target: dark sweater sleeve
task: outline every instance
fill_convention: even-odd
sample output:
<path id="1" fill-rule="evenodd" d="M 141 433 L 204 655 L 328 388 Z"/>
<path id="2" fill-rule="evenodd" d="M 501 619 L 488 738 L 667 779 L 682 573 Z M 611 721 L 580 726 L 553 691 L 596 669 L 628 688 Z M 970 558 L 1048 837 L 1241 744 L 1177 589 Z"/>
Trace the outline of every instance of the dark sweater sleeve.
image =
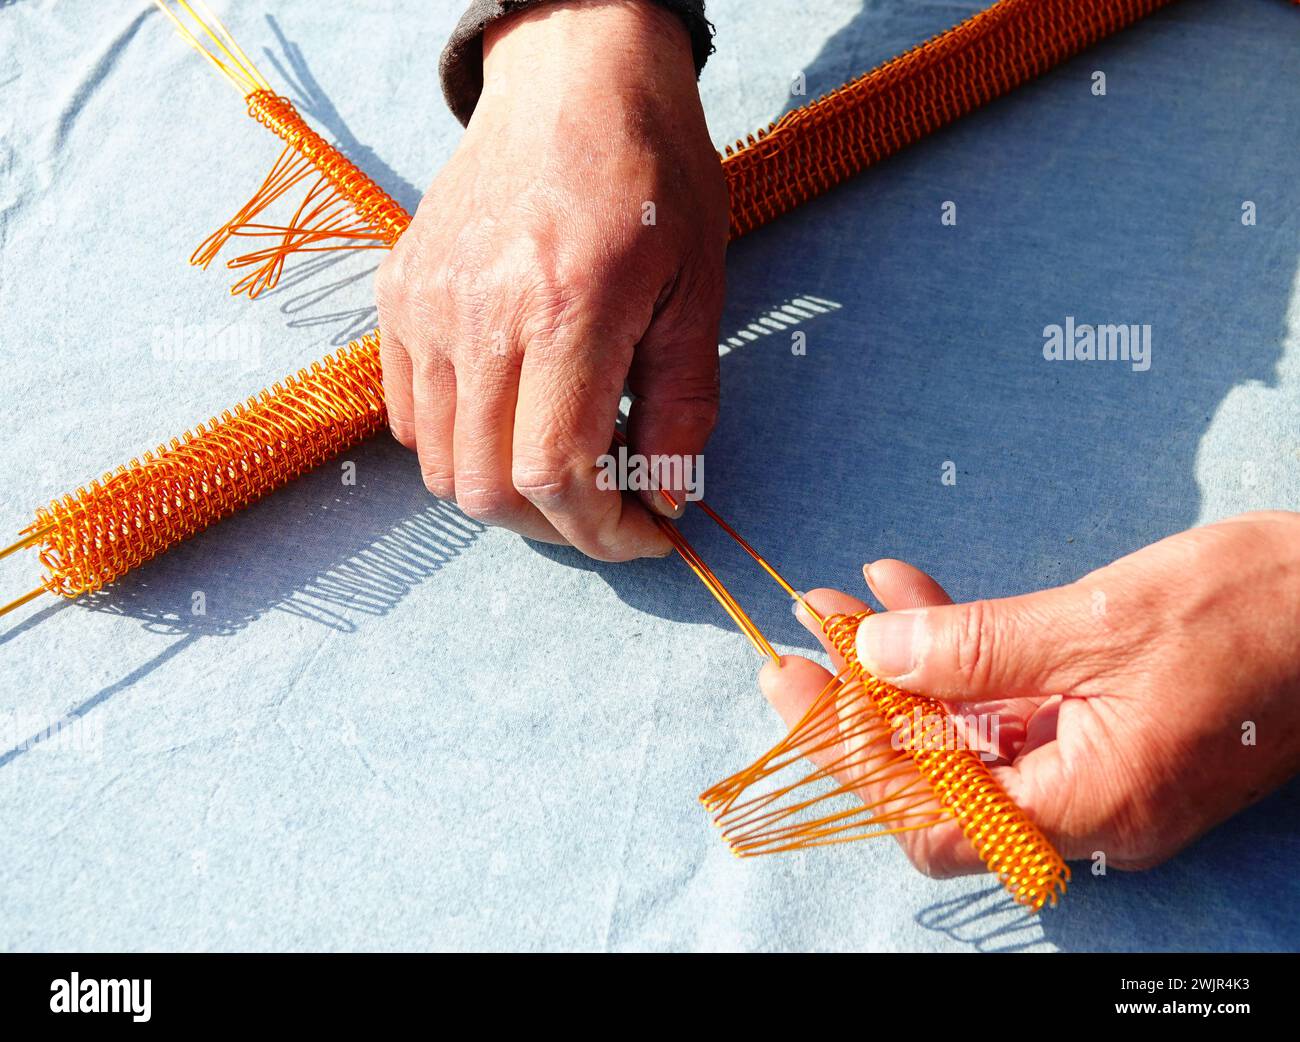
<path id="1" fill-rule="evenodd" d="M 506 15 L 545 3 L 550 0 L 471 0 L 470 6 L 458 23 L 442 53 L 440 61 L 440 76 L 444 96 L 452 112 L 462 124 L 467 124 L 482 91 L 482 40 L 485 27 Z M 704 0 L 653 0 L 658 4 L 677 13 L 690 33 L 697 78 L 713 48 L 713 27 L 704 16 Z"/>

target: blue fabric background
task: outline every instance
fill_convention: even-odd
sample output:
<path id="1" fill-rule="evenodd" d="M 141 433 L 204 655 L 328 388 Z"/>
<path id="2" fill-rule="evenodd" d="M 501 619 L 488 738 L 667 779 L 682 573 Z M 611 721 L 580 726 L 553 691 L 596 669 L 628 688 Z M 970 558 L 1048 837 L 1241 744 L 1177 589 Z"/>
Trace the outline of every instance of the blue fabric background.
<path id="1" fill-rule="evenodd" d="M 36 603 L 0 628 L 0 945 L 8 949 L 516 948 L 531 949 L 1295 949 L 1300 788 L 1294 783 L 1154 872 L 1077 877 L 1062 907 L 1032 919 L 1010 906 L 987 877 L 937 883 L 917 876 L 889 841 L 741 862 L 727 854 L 694 797 L 768 746 L 782 730 L 753 684 L 758 659 L 679 561 L 606 566 L 481 527 L 425 495 L 412 457 L 382 436 L 349 454 L 359 483 L 345 486 L 336 462 L 83 603 Z M 1280 0 L 1185 0 L 732 248 L 724 336 L 724 414 L 706 461 L 708 498 L 799 584 L 861 591 L 860 564 L 887 554 L 927 567 L 959 598 L 1003 595 L 1066 581 L 1168 533 L 1255 507 L 1300 507 L 1300 305 L 1297 290 L 1300 13 Z M 34 508 L 372 327 L 371 255 L 304 266 L 256 303 L 227 297 L 227 272 L 186 267 L 191 249 L 251 193 L 278 148 L 147 4 L 0 2 L 0 392 L 0 514 L 15 532 Z M 216 5 L 269 78 L 410 209 L 460 135 L 437 93 L 435 60 L 458 3 L 334 5 L 281 0 Z M 969 15 L 981 3 L 904 0 L 712 0 L 718 47 L 701 84 L 718 145 L 778 116 L 800 69 L 813 96 Z M 1152 369 L 1044 362 L 1042 328 L 1065 319 L 1153 325 Z M 812 648 L 780 594 L 700 518 L 685 528 L 785 652 Z M 258 342 L 245 360 L 159 358 L 155 338 L 178 321 Z M 34 722 L 71 716 L 83 729 L 81 748 L 32 739 Z M 5 592 L 29 589 L 35 561 L 27 554 L 0 567 Z M 791 323 L 771 313 L 806 297 L 822 302 Z M 939 225 L 942 201 L 958 202 L 957 227 Z M 791 355 L 791 329 L 807 334 L 807 357 Z M 1242 227 L 1241 201 L 1257 203 L 1258 226 Z M 1092 71 L 1107 72 L 1107 96 L 1090 94 Z M 940 484 L 945 459 L 957 464 L 957 486 Z"/>

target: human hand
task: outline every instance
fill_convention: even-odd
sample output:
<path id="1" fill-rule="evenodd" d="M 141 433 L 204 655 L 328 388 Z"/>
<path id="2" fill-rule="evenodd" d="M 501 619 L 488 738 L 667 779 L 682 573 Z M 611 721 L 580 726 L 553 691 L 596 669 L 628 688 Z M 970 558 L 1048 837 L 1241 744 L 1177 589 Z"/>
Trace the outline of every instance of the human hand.
<path id="1" fill-rule="evenodd" d="M 644 455 L 695 456 L 701 451 L 715 421 L 718 403 L 717 333 L 723 298 L 728 209 L 726 188 L 699 101 L 688 33 L 674 14 L 648 1 L 550 3 L 491 25 L 484 39 L 484 90 L 459 148 L 426 193 L 412 224 L 383 264 L 376 280 L 384 385 L 392 432 L 418 455 L 426 486 L 477 519 L 541 540 L 570 543 L 592 557 L 613 561 L 671 552 L 670 545 L 642 504 L 596 485 L 597 458 L 609 450 L 625 381 L 634 398 L 628 432 L 632 450 Z M 647 494 L 644 502 L 665 515 L 673 512 L 663 498 Z"/>
<path id="2" fill-rule="evenodd" d="M 1300 769 L 1300 513 L 1254 513 L 1180 533 L 1130 555 L 1063 587 L 1016 597 L 954 605 L 932 578 L 900 561 L 880 560 L 864 568 L 869 586 L 889 611 L 862 620 L 856 651 L 866 671 L 906 690 L 947 700 L 955 714 L 998 713 L 1001 756 L 991 769 L 1006 791 L 1068 859 L 1091 858 L 1101 851 L 1112 868 L 1141 869 L 1162 862 L 1214 826 L 1286 781 Z M 830 679 L 830 673 L 806 659 L 791 656 L 764 667 L 759 684 L 787 722 L 795 722 Z M 939 826 L 899 836 L 911 860 L 930 875 L 948 876 L 984 868 L 952 820 Z M 819 590 L 806 597 L 823 614 L 862 612 L 865 604 L 835 590 Z M 820 628 L 800 609 L 799 619 L 820 636 Z"/>

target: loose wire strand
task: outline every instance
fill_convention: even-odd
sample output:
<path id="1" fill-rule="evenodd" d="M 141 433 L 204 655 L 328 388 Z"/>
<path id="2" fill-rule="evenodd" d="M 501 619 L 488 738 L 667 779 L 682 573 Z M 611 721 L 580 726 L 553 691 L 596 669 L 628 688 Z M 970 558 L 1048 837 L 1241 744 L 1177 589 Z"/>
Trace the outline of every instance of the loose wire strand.
<path id="1" fill-rule="evenodd" d="M 38 596 L 48 591 L 47 587 L 42 585 L 0 607 L 0 616 L 3 616 L 30 602 Z"/>
<path id="2" fill-rule="evenodd" d="M 36 545 L 46 538 L 56 527 L 51 524 L 29 526 L 15 542 L 0 550 L 0 560 L 23 549 Z M 43 584 L 0 607 L 0 617 L 28 603 L 41 594 L 47 592 L 47 585 Z"/>
<path id="3" fill-rule="evenodd" d="M 209 61 L 228 82 L 245 97 L 260 90 L 270 91 L 270 85 L 251 60 L 234 39 L 221 21 L 208 7 L 204 0 L 193 0 L 202 13 L 196 12 L 187 0 L 173 0 L 177 9 L 187 15 L 196 28 L 190 29 L 165 0 L 153 0 L 154 4 L 172 23 L 177 32 L 192 48 Z M 211 50 L 204 41 L 216 48 Z"/>
<path id="4" fill-rule="evenodd" d="M 751 641 L 760 653 L 779 663 L 780 656 L 718 577 L 699 556 L 671 522 L 657 514 L 651 514 L 687 563 Z M 701 499 L 695 503 L 789 594 L 821 624 L 824 619 L 735 529 Z M 676 498 L 668 489 L 655 490 L 676 514 L 681 508 Z M 612 438 L 616 445 L 628 446 L 628 439 L 621 431 L 616 430 Z M 691 556 L 683 553 L 678 541 L 684 546 Z"/>
<path id="5" fill-rule="evenodd" d="M 232 286 L 232 294 L 246 293 L 251 299 L 276 285 L 288 257 L 296 253 L 346 249 L 390 248 L 410 225 L 411 215 L 332 145 L 310 127 L 289 100 L 269 90 L 259 90 L 246 96 L 249 114 L 286 143 L 284 149 L 264 181 L 239 211 L 205 240 L 190 258 L 192 263 L 206 268 L 232 237 L 260 237 L 272 240 L 270 246 L 232 258 L 227 264 L 231 269 L 253 266 L 253 270 Z M 302 182 L 315 178 L 287 224 L 258 220 L 262 213 Z"/>
<path id="6" fill-rule="evenodd" d="M 42 526 L 33 526 L 33 530 L 25 530 L 18 540 L 8 546 L 0 550 L 0 560 L 20 550 L 31 546 L 40 541 L 53 529 L 54 525 L 44 525 Z"/>
<path id="7" fill-rule="evenodd" d="M 738 603 L 728 589 L 702 559 L 676 527 L 667 519 L 656 517 L 657 524 L 669 539 L 678 554 L 720 604 L 759 653 L 778 663 L 780 657 L 758 627 Z"/>

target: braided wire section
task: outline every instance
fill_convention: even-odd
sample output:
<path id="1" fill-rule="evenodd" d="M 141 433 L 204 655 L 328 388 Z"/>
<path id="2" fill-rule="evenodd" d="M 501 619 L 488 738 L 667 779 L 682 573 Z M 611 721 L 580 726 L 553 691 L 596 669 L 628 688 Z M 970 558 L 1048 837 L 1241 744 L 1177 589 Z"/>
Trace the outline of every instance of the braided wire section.
<path id="1" fill-rule="evenodd" d="M 246 99 L 249 114 L 312 164 L 340 196 L 352 203 L 359 218 L 378 233 L 387 246 L 392 246 L 411 223 L 411 215 L 361 170 L 308 125 L 288 99 L 268 91 L 250 93 Z"/>
<path id="2" fill-rule="evenodd" d="M 1045 904 L 1055 905 L 1070 879 L 1069 868 L 1050 842 L 1006 794 L 977 752 L 969 748 L 944 748 L 918 739 L 903 726 L 898 730 L 899 741 L 943 808 L 948 809 L 981 859 L 1017 902 L 1038 911 Z M 884 721 L 900 722 L 920 718 L 946 718 L 948 709 L 940 700 L 905 692 L 867 673 L 857 661 L 856 636 L 861 621 L 870 611 L 848 616 L 839 615 L 828 618 L 822 629 L 864 688 Z"/>
<path id="3" fill-rule="evenodd" d="M 265 179 L 250 199 L 194 251 L 190 262 L 206 268 L 232 239 L 253 240 L 254 248 L 227 261 L 228 268 L 246 270 L 230 291 L 254 298 L 277 284 L 287 259 L 295 253 L 390 248 L 410 224 L 411 215 L 344 155 L 309 126 L 288 99 L 262 89 L 246 96 L 249 114 L 283 140 L 286 145 Z M 296 193 L 303 193 L 284 224 L 266 216 L 272 205 Z"/>
<path id="4" fill-rule="evenodd" d="M 973 732 L 938 700 L 905 692 L 867 673 L 858 661 L 854 642 L 864 613 L 832 616 L 823 621 L 823 630 L 845 665 L 812 701 L 784 737 L 749 765 L 706 790 L 700 797 L 733 854 L 744 857 L 848 843 L 955 823 L 978 856 L 1017 902 L 1035 911 L 1058 900 L 1070 878 L 1069 868 L 1046 838 L 1005 793 L 971 742 Z"/>
<path id="5" fill-rule="evenodd" d="M 94 591 L 179 542 L 262 497 L 386 426 L 377 335 L 368 335 L 316 363 L 153 451 L 37 511 L 35 521 L 26 532 L 43 531 L 40 558 L 47 571 L 44 588 L 70 598 Z"/>
<path id="6" fill-rule="evenodd" d="M 724 168 L 731 199 L 731 236 L 739 237 L 1053 67 L 1096 42 L 1173 0 L 1001 0 L 960 24 L 829 93 L 725 149 Z"/>

